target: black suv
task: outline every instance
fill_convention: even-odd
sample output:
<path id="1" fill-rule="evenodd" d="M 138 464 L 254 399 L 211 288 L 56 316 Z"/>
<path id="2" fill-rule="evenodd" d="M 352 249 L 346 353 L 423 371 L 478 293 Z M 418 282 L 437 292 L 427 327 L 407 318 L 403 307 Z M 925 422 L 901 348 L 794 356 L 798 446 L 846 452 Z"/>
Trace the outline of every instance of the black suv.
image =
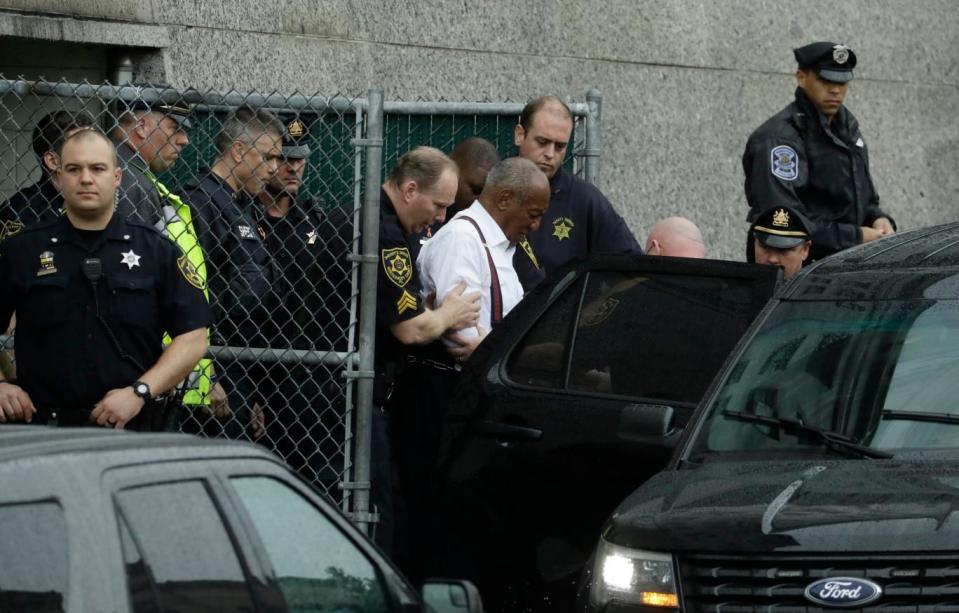
<path id="1" fill-rule="evenodd" d="M 447 613 L 483 610 L 474 588 L 466 582 L 435 580 L 423 586 L 423 602 L 377 549 L 326 500 L 267 452 L 250 444 L 211 441 L 183 435 L 126 433 L 99 429 L 55 429 L 25 426 L 0 426 L 0 606 L 1 612 L 120 611 L 144 612 L 163 611 L 315 611 L 345 613 L 420 611 Z"/>
<path id="2" fill-rule="evenodd" d="M 579 610 L 721 612 L 825 611 L 843 608 L 861 611 L 959 612 L 959 512 L 959 355 L 959 223 L 904 233 L 846 251 L 807 268 L 780 290 L 751 328 L 704 397 L 667 468 L 641 486 L 608 519 L 581 587 Z M 649 436 L 670 428 L 672 409 L 648 407 Z"/>
<path id="3" fill-rule="evenodd" d="M 435 540 L 443 545 L 429 571 L 476 580 L 488 611 L 559 611 L 574 606 L 577 579 L 596 542 L 596 534 L 615 505 L 666 464 L 679 438 L 678 430 L 647 435 L 647 420 L 662 406 L 670 406 L 676 426 L 687 422 L 726 357 L 774 292 L 779 269 L 742 263 L 638 256 L 602 256 L 570 264 L 539 285 L 488 336 L 467 363 L 451 404 L 443 434 L 437 478 Z"/>

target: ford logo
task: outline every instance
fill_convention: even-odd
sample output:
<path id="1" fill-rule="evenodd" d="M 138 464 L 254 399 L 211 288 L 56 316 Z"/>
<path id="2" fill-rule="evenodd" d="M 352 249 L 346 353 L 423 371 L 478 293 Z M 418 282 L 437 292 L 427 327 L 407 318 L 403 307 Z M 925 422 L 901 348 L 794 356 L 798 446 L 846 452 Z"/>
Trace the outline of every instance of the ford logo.
<path id="1" fill-rule="evenodd" d="M 830 577 L 813 582 L 808 585 L 804 592 L 806 599 L 816 604 L 831 607 L 859 607 L 876 600 L 882 595 L 882 587 L 869 580 L 847 577 Z"/>

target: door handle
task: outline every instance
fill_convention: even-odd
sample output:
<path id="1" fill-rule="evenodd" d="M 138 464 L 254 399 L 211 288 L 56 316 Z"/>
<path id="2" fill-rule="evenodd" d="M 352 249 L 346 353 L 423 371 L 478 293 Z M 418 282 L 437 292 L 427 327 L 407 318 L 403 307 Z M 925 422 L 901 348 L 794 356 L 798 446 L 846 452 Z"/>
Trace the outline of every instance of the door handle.
<path id="1" fill-rule="evenodd" d="M 541 439 L 544 432 L 540 429 L 499 422 L 485 421 L 481 421 L 476 426 L 477 431 L 503 442 L 537 441 Z"/>

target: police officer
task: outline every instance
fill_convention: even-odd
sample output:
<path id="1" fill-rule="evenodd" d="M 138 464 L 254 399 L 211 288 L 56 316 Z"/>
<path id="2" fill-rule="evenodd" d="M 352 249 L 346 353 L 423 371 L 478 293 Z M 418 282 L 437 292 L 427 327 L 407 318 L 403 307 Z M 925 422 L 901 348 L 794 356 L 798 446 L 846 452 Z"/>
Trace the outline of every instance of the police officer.
<path id="1" fill-rule="evenodd" d="M 121 215 L 155 225 L 175 241 L 197 271 L 205 287 L 206 281 L 205 257 L 197 239 L 190 206 L 167 188 L 155 175 L 169 170 L 178 160 L 183 148 L 190 142 L 187 132 L 192 126 L 190 118 L 192 107 L 185 103 L 170 104 L 160 101 L 152 103 L 138 99 L 122 107 L 126 110 L 119 112 L 117 128 L 113 133 L 122 172 L 117 208 Z M 208 409 L 221 418 L 227 418 L 229 413 L 227 397 L 221 384 L 213 383 L 214 375 L 211 359 L 203 358 L 184 383 L 181 399 L 183 405 Z"/>
<path id="2" fill-rule="evenodd" d="M 162 192 L 156 175 L 169 170 L 177 161 L 183 148 L 190 142 L 187 132 L 192 126 L 189 116 L 192 110 L 186 103 L 170 104 L 158 101 L 153 103 L 138 99 L 126 104 L 127 110 L 119 114 L 117 129 L 113 131 L 123 175 L 117 206 L 119 214 L 154 225 L 163 217 L 163 208 L 169 206 L 168 200 Z"/>
<path id="3" fill-rule="evenodd" d="M 376 404 L 386 407 L 386 412 L 418 410 L 416 406 L 398 406 L 390 403 L 393 385 L 402 374 L 409 346 L 426 344 L 438 338 L 446 331 L 475 325 L 479 315 L 479 293 L 464 295 L 465 284 L 460 284 L 450 292 L 439 309 L 431 309 L 423 296 L 413 254 L 416 249 L 410 242 L 432 223 L 444 221 L 446 210 L 454 201 L 458 183 L 456 164 L 440 151 L 431 147 L 419 147 L 400 157 L 381 188 L 380 210 L 375 359 L 376 375 Z M 372 486 L 371 499 L 380 514 L 380 522 L 376 529 L 375 540 L 389 555 L 402 555 L 405 535 L 394 535 L 394 473 L 384 413 L 373 411 Z"/>
<path id="4" fill-rule="evenodd" d="M 547 274 L 575 258 L 596 253 L 642 253 L 640 246 L 624 221 L 601 192 L 594 186 L 580 179 L 562 167 L 573 130 L 573 116 L 566 104 L 551 95 L 535 99 L 526 105 L 514 130 L 514 141 L 519 155 L 537 164 L 550 180 L 551 196 L 549 208 L 539 229 L 528 237 L 527 243 L 521 243 L 514 256 L 514 265 L 521 279 L 529 275 L 530 264 Z"/>
<path id="5" fill-rule="evenodd" d="M 855 53 L 845 45 L 828 42 L 817 42 L 793 50 L 797 63 L 795 100 L 757 129 L 749 138 L 742 159 L 745 176 L 745 195 L 750 208 L 747 220 L 753 223 L 760 214 L 784 205 L 800 212 L 815 224 L 810 257 L 815 260 L 863 242 L 868 242 L 895 232 L 895 222 L 879 206 L 879 198 L 870 175 L 867 149 L 856 119 L 843 105 L 857 60 Z"/>
<path id="6" fill-rule="evenodd" d="M 264 241 L 265 233 L 254 218 L 256 207 L 253 197 L 261 191 L 278 169 L 284 126 L 272 113 L 244 106 L 237 109 L 227 117 L 216 140 L 217 156 L 206 175 L 187 184 L 182 199 L 191 205 L 195 230 L 206 259 L 206 269 L 214 318 L 211 342 L 231 346 L 267 346 L 262 325 L 273 316 L 277 298 L 273 287 L 279 275 Z M 224 384 L 233 416 L 220 433 L 220 425 L 208 420 L 203 424 L 206 434 L 224 434 L 231 438 L 241 438 L 247 435 L 260 370 L 236 360 L 216 368 L 227 379 Z"/>
<path id="7" fill-rule="evenodd" d="M 42 220 L 49 220 L 59 214 L 63 207 L 63 201 L 56 183 L 56 170 L 58 166 L 58 160 L 55 153 L 65 137 L 80 128 L 94 125 L 94 118 L 85 112 L 73 112 L 61 110 L 46 115 L 35 125 L 32 136 L 32 147 L 38 159 L 41 172 L 40 178 L 36 183 L 21 189 L 0 205 L 0 239 L 7 235 L 16 234 L 23 226 L 35 224 Z"/>
<path id="8" fill-rule="evenodd" d="M 114 214 L 115 193 L 121 178 L 112 142 L 95 129 L 84 129 L 67 138 L 60 152 L 59 184 L 66 204 L 66 215 L 26 230 L 0 244 L 0 320 L 7 322 L 14 311 L 17 316 L 17 382 L 0 382 L 0 420 L 67 425 L 97 425 L 121 428 L 157 429 L 162 417 L 155 399 L 179 382 L 205 353 L 210 312 L 194 270 L 188 260 L 172 242 L 152 228 Z M 173 336 L 172 344 L 162 352 L 160 340 L 165 330 Z"/>
<path id="9" fill-rule="evenodd" d="M 747 261 L 756 263 L 782 267 L 784 280 L 789 280 L 798 272 L 809 256 L 814 225 L 799 211 L 787 206 L 780 206 L 766 211 L 757 217 L 751 226 L 747 238 Z"/>
<path id="10" fill-rule="evenodd" d="M 346 350 L 350 291 L 350 267 L 346 258 L 352 239 L 352 219 L 339 207 L 327 209 L 319 199 L 303 197 L 303 180 L 311 152 L 309 119 L 303 116 L 286 117 L 281 160 L 277 172 L 257 196 L 257 227 L 263 231 L 267 248 L 275 262 L 280 277 L 274 285 L 279 300 L 272 318 L 265 322 L 264 335 L 270 346 L 324 352 L 332 349 Z M 277 364 L 269 368 L 269 375 L 259 389 L 258 400 L 262 405 L 269 440 L 293 468 L 335 496 L 335 484 L 342 472 L 345 396 L 342 380 L 321 366 Z"/>

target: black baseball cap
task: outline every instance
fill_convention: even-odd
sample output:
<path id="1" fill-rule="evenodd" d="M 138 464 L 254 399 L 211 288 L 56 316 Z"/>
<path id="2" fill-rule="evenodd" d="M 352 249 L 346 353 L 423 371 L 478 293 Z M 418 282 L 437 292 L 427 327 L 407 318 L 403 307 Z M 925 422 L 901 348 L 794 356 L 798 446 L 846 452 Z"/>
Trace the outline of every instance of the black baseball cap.
<path id="1" fill-rule="evenodd" d="M 800 213 L 794 209 L 784 206 L 768 209 L 756 219 L 750 230 L 763 246 L 779 249 L 790 249 L 797 246 L 810 239 L 812 224 Z"/>
<path id="2" fill-rule="evenodd" d="M 800 69 L 814 70 L 823 80 L 841 83 L 849 82 L 854 78 L 853 71 L 857 63 L 856 54 L 846 45 L 823 41 L 813 43 L 794 49 L 794 55 Z"/>

